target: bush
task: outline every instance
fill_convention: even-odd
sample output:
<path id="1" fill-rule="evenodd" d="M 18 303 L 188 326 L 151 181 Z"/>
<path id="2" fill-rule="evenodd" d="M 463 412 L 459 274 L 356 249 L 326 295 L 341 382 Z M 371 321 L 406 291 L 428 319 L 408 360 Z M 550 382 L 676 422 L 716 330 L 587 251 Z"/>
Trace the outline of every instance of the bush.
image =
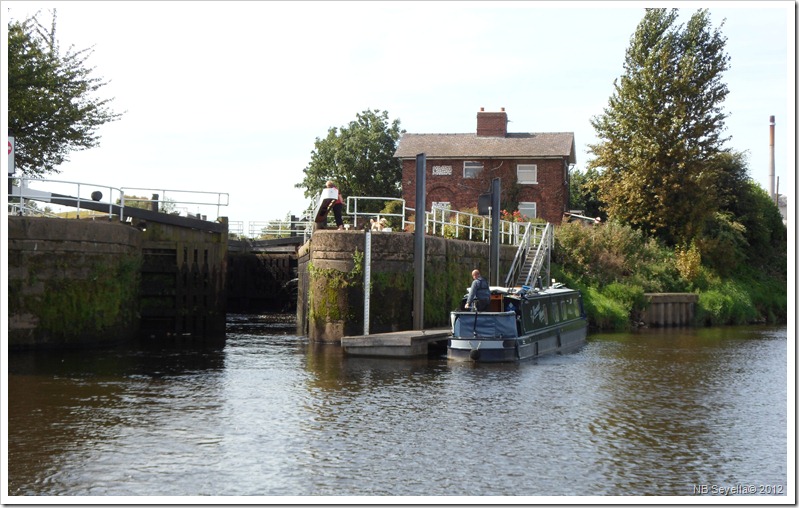
<path id="1" fill-rule="evenodd" d="M 642 302 L 644 293 L 669 292 L 698 292 L 699 298 L 696 314 L 698 322 L 713 326 L 759 322 L 784 322 L 787 318 L 787 285 L 784 275 L 785 254 L 779 244 L 763 254 L 777 260 L 773 265 L 762 266 L 748 262 L 740 262 L 740 244 L 737 226 L 720 217 L 715 226 L 723 225 L 726 233 L 711 241 L 708 237 L 700 237 L 686 247 L 674 249 L 629 227 L 612 222 L 596 226 L 587 226 L 577 223 L 563 224 L 555 228 L 555 247 L 552 258 L 553 276 L 582 291 L 590 325 L 599 329 L 620 329 L 628 326 L 630 318 L 635 321 L 644 306 Z M 717 256 L 712 262 L 707 257 Z"/>
<path id="2" fill-rule="evenodd" d="M 735 281 L 725 281 L 719 285 L 699 294 L 699 302 L 697 310 L 697 318 L 699 322 L 712 326 L 719 325 L 734 325 L 750 323 L 758 320 L 758 313 L 749 295 L 742 285 Z"/>
<path id="3" fill-rule="evenodd" d="M 640 321 L 640 315 L 646 306 L 646 302 L 645 293 L 642 287 L 636 285 L 632 285 L 615 282 L 603 288 L 600 292 L 608 298 L 620 304 L 627 312 L 628 319 L 635 321 Z"/>
<path id="4" fill-rule="evenodd" d="M 623 330 L 629 327 L 629 310 L 620 302 L 604 294 L 595 288 L 588 287 L 583 293 L 584 308 L 589 318 L 589 325 L 592 329 L 605 330 Z"/>
<path id="5" fill-rule="evenodd" d="M 705 264 L 721 275 L 726 276 L 732 274 L 744 262 L 746 248 L 745 227 L 734 220 L 731 213 L 716 213 L 708 225 L 705 232 L 696 238 L 695 243 L 705 260 Z"/>
<path id="6" fill-rule="evenodd" d="M 674 291 L 687 285 L 680 278 L 674 259 L 673 254 L 655 240 L 645 238 L 641 232 L 615 222 L 611 222 L 597 226 L 585 226 L 576 222 L 559 225 L 555 232 L 555 247 L 553 255 L 553 261 L 561 264 L 564 270 L 584 282 L 593 285 L 604 286 L 613 282 L 627 282 L 642 287 L 646 292 Z"/>
<path id="7" fill-rule="evenodd" d="M 563 272 L 560 266 L 552 265 L 552 276 L 567 286 L 578 290 L 582 293 L 584 308 L 588 318 L 590 328 L 594 330 L 623 330 L 630 327 L 631 317 L 634 321 L 645 306 L 644 290 L 639 287 L 616 283 L 611 284 L 602 289 L 582 284 L 567 273 Z"/>
<path id="8" fill-rule="evenodd" d="M 692 285 L 699 279 L 701 271 L 701 254 L 694 241 L 689 247 L 678 248 L 675 253 L 676 265 L 682 279 Z"/>

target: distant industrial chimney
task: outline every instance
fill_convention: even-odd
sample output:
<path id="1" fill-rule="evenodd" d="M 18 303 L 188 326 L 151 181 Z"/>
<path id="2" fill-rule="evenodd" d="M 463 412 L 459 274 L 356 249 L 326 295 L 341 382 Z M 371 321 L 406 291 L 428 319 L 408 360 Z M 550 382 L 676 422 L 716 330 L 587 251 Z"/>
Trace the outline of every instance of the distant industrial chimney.
<path id="1" fill-rule="evenodd" d="M 482 106 L 477 115 L 477 136 L 494 137 L 506 137 L 507 133 L 507 114 L 504 107 L 498 112 L 486 112 Z"/>
<path id="2" fill-rule="evenodd" d="M 769 139 L 770 158 L 769 167 L 769 195 L 774 202 L 778 204 L 778 197 L 775 188 L 775 169 L 774 146 L 775 122 L 775 115 L 770 116 Z"/>

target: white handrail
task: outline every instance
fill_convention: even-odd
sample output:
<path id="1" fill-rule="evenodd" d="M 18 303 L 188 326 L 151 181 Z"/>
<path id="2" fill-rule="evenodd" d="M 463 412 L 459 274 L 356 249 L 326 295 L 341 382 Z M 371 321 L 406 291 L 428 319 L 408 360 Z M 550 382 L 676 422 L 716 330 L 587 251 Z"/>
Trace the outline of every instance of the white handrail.
<path id="1" fill-rule="evenodd" d="M 28 186 L 32 183 L 52 186 L 58 184 L 71 186 L 72 189 L 58 195 L 74 200 L 78 218 L 81 212 L 81 203 L 93 201 L 108 205 L 108 216 L 113 215 L 114 207 L 119 206 L 120 220 L 124 220 L 126 201 L 132 198 L 137 201 L 168 205 L 174 210 L 181 208 L 188 214 L 188 209 L 176 205 L 199 205 L 216 207 L 218 217 L 221 206 L 229 206 L 229 194 L 220 192 L 189 191 L 185 190 L 125 187 L 120 188 L 83 182 L 24 177 L 14 179 L 20 182 L 20 187 L 13 186 L 9 197 L 20 198 L 21 204 L 8 203 L 15 213 L 24 214 L 32 213 L 33 209 L 25 205 L 25 200 L 50 202 L 53 192 L 33 189 Z M 488 217 L 434 206 L 431 211 L 425 211 L 425 233 L 444 237 L 487 242 L 490 236 L 491 223 Z M 357 229 L 359 221 L 368 222 L 369 218 L 397 217 L 400 221 L 400 229 L 407 230 L 414 226 L 415 222 L 407 219 L 416 212 L 413 208 L 406 207 L 404 199 L 394 197 L 348 196 L 346 202 L 346 215 L 352 219 L 353 227 Z M 301 232 L 307 240 L 315 227 L 308 211 L 305 220 L 293 221 L 282 220 L 249 222 L 249 228 L 245 230 L 243 221 L 229 221 L 230 231 L 236 234 L 243 234 L 247 230 L 251 236 L 283 236 Z M 526 224 L 500 220 L 500 244 L 517 245 L 522 240 Z M 401 206 L 396 212 L 363 211 L 366 201 L 377 202 L 400 202 Z M 108 193 L 107 201 L 101 196 L 84 197 L 82 193 L 100 190 Z M 151 198 L 126 195 L 138 190 L 158 195 Z M 209 200 L 196 198 L 204 195 L 215 197 Z M 187 198 L 173 199 L 177 196 L 187 195 Z M 385 204 L 379 208 L 385 210 Z"/>
<path id="2" fill-rule="evenodd" d="M 124 187 L 119 188 L 110 186 L 83 182 L 22 176 L 11 179 L 19 182 L 19 186 L 12 186 L 12 191 L 9 197 L 18 198 L 22 201 L 19 211 L 24 214 L 31 209 L 23 204 L 25 200 L 51 202 L 55 198 L 74 199 L 78 218 L 82 208 L 81 204 L 85 202 L 98 202 L 108 206 L 108 216 L 113 215 L 115 206 L 119 206 L 120 214 L 120 220 L 124 220 L 124 211 L 126 204 L 126 194 L 133 191 L 154 191 L 159 193 L 157 199 L 131 196 L 135 201 L 160 204 L 166 203 L 174 207 L 174 210 L 184 209 L 188 217 L 188 207 L 176 205 L 196 205 L 216 207 L 217 217 L 220 217 L 220 207 L 229 205 L 229 193 L 164 189 L 155 189 Z M 171 199 L 166 193 L 174 195 L 186 195 L 181 199 Z M 197 199 L 203 195 L 215 196 L 215 199 Z M 31 184 L 41 187 L 48 190 L 32 189 Z M 93 194 L 89 197 L 85 196 L 89 192 Z M 99 191 L 99 195 L 94 194 Z"/>
<path id="3" fill-rule="evenodd" d="M 81 202 L 99 202 L 108 205 L 108 214 L 113 215 L 113 199 L 115 191 L 119 197 L 120 219 L 123 220 L 124 204 L 124 193 L 122 189 L 109 186 L 82 182 L 37 178 L 22 176 L 13 179 L 19 181 L 19 186 L 12 185 L 11 197 L 19 198 L 21 202 L 21 210 L 23 215 L 32 210 L 29 206 L 25 205 L 25 200 L 34 201 L 51 202 L 53 198 L 61 196 L 75 199 L 76 216 L 79 217 L 81 212 Z M 65 184 L 74 189 L 70 195 L 69 190 L 62 194 L 55 193 L 51 184 L 48 191 L 30 188 L 30 183 L 55 184 Z M 82 187 L 91 189 L 92 193 L 107 190 L 109 195 L 108 201 L 102 201 L 102 192 L 99 200 L 94 197 L 82 197 Z"/>

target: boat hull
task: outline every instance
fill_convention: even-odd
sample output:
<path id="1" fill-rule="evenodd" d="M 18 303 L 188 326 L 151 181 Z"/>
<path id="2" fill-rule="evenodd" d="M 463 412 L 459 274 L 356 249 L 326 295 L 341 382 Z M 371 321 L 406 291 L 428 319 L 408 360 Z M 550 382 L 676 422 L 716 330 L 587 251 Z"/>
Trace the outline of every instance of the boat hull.
<path id="1" fill-rule="evenodd" d="M 585 321 L 577 321 L 537 333 L 512 339 L 466 338 L 449 338 L 447 354 L 448 359 L 456 361 L 468 361 L 485 363 L 512 362 L 551 354 L 572 352 L 577 350 L 586 343 L 587 331 L 587 325 Z"/>
<path id="2" fill-rule="evenodd" d="M 568 290 L 541 292 L 525 298 L 509 296 L 503 297 L 502 305 L 505 311 L 474 313 L 459 311 L 452 312 L 452 333 L 448 341 L 447 356 L 450 360 L 489 363 L 518 361 L 550 354 L 573 352 L 586 343 L 587 331 L 587 322 L 579 292 Z"/>

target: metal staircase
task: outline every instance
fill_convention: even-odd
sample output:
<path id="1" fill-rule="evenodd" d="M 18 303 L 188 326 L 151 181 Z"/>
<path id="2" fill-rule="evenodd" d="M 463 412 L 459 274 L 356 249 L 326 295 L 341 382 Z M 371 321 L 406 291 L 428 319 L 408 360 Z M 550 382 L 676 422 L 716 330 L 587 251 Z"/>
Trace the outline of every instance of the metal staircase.
<path id="1" fill-rule="evenodd" d="M 528 223 L 527 227 L 505 280 L 506 287 L 533 286 L 538 279 L 543 268 L 546 267 L 546 277 L 549 281 L 549 266 L 551 253 L 554 243 L 553 226 L 549 223 L 545 224 L 538 224 Z"/>

